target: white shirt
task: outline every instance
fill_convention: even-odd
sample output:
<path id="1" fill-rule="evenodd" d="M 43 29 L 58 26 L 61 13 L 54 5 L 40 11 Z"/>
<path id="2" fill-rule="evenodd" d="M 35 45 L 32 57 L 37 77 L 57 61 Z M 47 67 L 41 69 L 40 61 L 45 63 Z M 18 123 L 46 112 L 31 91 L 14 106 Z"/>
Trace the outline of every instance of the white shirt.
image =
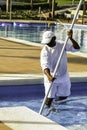
<path id="1" fill-rule="evenodd" d="M 50 47 L 47 45 L 44 46 L 41 52 L 41 56 L 40 60 L 42 69 L 43 71 L 45 68 L 49 68 L 50 69 L 50 73 L 53 74 L 55 68 L 61 52 L 62 48 L 64 44 L 64 43 L 60 41 L 56 41 L 56 45 L 54 47 Z M 68 40 L 68 43 L 67 43 L 62 56 L 60 63 L 55 74 L 55 76 L 57 80 L 54 81 L 57 82 L 55 81 L 59 82 L 57 81 L 64 82 L 61 80 L 68 80 L 66 79 L 70 80 L 69 79 L 67 68 L 67 56 L 66 51 L 76 51 L 76 49 L 74 49 L 72 44 L 70 40 Z M 46 75 L 44 73 L 44 78 L 45 82 L 49 82 Z"/>

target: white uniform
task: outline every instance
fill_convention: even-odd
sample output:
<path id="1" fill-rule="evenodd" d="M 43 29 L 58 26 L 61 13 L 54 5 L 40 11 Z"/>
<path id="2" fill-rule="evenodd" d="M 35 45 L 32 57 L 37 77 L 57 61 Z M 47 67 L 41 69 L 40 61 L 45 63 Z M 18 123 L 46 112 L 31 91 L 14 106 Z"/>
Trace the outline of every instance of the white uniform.
<path id="1" fill-rule="evenodd" d="M 76 49 L 74 49 L 70 40 L 68 40 L 68 42 L 66 46 L 63 54 L 58 68 L 56 72 L 55 77 L 56 79 L 53 81 L 51 89 L 48 95 L 48 98 L 55 98 L 57 95 L 57 97 L 62 96 L 69 96 L 70 94 L 71 83 L 70 80 L 67 68 L 67 56 L 66 51 L 76 51 Z M 43 71 L 45 68 L 49 68 L 50 70 L 51 76 L 53 73 L 56 65 L 62 49 L 64 43 L 60 41 L 56 41 L 56 46 L 52 47 L 47 46 L 49 45 L 44 45 L 44 46 L 41 52 L 41 56 L 40 60 L 42 69 Z M 47 94 L 49 88 L 51 83 L 49 81 L 46 75 L 44 73 L 44 82 L 45 90 L 45 94 Z"/>

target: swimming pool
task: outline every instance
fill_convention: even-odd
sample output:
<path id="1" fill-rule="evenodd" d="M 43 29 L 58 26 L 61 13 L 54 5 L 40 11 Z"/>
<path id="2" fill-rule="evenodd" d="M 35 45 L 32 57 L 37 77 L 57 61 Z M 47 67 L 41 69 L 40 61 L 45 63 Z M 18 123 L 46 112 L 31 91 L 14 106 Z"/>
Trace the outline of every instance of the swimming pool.
<path id="1" fill-rule="evenodd" d="M 72 87 L 71 91 L 72 93 L 70 97 L 66 100 L 56 105 L 53 105 L 60 111 L 56 113 L 51 112 L 47 118 L 48 118 L 64 126 L 70 130 L 80 130 L 83 126 L 83 129 L 81 130 L 86 130 L 87 128 L 87 82 L 72 82 Z M 44 88 L 43 84 L 26 84 L 24 85 L 0 85 L 0 107 L 5 107 L 22 106 L 26 106 L 37 112 L 39 112 L 40 107 L 43 99 L 44 97 Z"/>
<path id="2" fill-rule="evenodd" d="M 27 23 L 21 22 L 0 22 L 0 37 L 10 37 L 23 40 L 39 43 L 41 42 L 41 39 L 43 31 L 47 30 L 51 30 L 55 32 L 55 36 L 56 35 L 58 40 L 62 40 L 65 41 L 66 37 L 66 31 L 70 26 L 70 24 L 66 24 L 54 23 L 44 22 L 46 23 L 42 22 L 31 22 Z M 78 43 L 82 46 L 81 51 L 82 52 L 83 52 L 87 53 L 87 26 L 83 25 L 75 25 L 73 30 L 74 30 L 73 36 L 75 40 L 77 40 Z"/>

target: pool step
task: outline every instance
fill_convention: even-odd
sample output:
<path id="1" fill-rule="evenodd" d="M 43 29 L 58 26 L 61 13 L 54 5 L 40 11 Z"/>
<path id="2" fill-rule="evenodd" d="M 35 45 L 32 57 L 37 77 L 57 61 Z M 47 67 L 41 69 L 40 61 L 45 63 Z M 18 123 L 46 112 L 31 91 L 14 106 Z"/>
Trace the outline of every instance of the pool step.
<path id="1" fill-rule="evenodd" d="M 12 107 L 0 108 L 0 121 L 1 121 L 6 125 L 13 130 L 46 130 L 44 129 L 49 130 L 67 130 L 66 128 L 56 123 L 45 117 L 41 115 L 39 115 L 39 114 L 24 106 L 21 106 L 17 107 Z"/>

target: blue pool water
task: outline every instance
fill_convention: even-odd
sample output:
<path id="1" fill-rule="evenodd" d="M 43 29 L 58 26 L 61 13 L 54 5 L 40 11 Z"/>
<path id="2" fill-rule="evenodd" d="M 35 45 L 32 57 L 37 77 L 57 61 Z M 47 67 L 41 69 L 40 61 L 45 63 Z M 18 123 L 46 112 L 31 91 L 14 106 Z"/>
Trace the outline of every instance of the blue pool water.
<path id="1" fill-rule="evenodd" d="M 70 129 L 71 130 L 78 130 L 79 127 L 79 130 L 86 130 L 87 128 L 87 82 L 81 82 L 79 83 L 72 83 L 71 95 L 67 100 L 63 101 L 60 103 L 56 105 L 54 105 L 58 111 L 57 113 L 53 112 L 51 112 L 47 118 L 48 118 Z M 28 85 L 18 85 L 0 86 L 0 107 L 17 106 L 26 106 L 37 112 L 39 112 L 44 96 L 44 88 L 43 84 L 35 84 L 35 85 L 30 84 Z M 82 128 L 84 129 L 81 129 Z"/>
<path id="2" fill-rule="evenodd" d="M 21 22 L 0 22 L 0 37 L 12 37 L 18 39 L 34 42 L 39 43 L 41 43 L 42 33 L 46 30 L 51 30 L 55 32 L 55 36 L 56 35 L 58 40 L 62 40 L 65 41 L 66 39 L 66 37 L 67 33 L 66 35 L 67 29 L 71 28 L 70 27 L 70 24 L 66 24 L 64 25 L 57 23 L 51 23 L 49 24 L 48 22 L 42 23 L 40 22 L 36 23 L 31 22 L 27 23 Z M 87 26 L 79 25 L 75 25 L 73 31 L 74 31 L 73 36 L 74 38 L 82 47 L 81 51 L 83 52 L 87 52 Z"/>

